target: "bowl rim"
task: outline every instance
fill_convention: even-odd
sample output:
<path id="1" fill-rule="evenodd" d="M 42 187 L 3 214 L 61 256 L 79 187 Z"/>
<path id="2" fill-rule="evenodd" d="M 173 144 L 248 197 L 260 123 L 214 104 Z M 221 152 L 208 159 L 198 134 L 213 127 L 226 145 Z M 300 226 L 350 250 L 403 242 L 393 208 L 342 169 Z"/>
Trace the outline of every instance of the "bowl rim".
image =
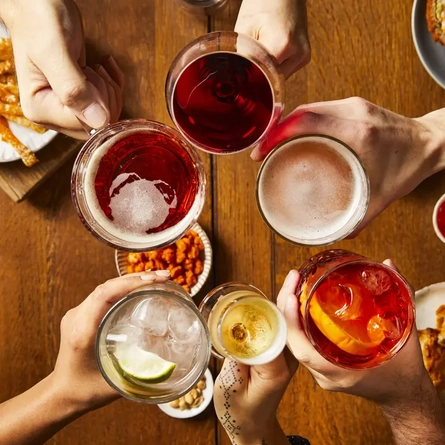
<path id="1" fill-rule="evenodd" d="M 434 229 L 435 232 L 438 238 L 444 243 L 445 243 L 445 237 L 440 231 L 437 224 L 437 216 L 440 205 L 445 202 L 445 194 L 443 194 L 438 200 L 435 205 L 432 216 L 432 221 Z"/>
<path id="2" fill-rule="evenodd" d="M 425 58 L 421 50 L 418 42 L 419 40 L 419 30 L 416 25 L 416 20 L 418 15 L 421 14 L 421 4 L 426 0 L 414 0 L 412 9 L 411 20 L 411 30 L 413 41 L 418 57 L 422 64 L 424 68 L 428 73 L 433 80 L 440 86 L 445 89 L 445 79 L 441 79 L 432 71 Z"/>

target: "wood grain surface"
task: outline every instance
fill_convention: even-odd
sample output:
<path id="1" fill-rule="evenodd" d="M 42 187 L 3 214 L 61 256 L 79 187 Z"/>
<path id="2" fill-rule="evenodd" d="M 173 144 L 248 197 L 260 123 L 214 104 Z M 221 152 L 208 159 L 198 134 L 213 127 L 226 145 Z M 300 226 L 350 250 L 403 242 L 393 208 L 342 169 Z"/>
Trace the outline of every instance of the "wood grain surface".
<path id="1" fill-rule="evenodd" d="M 60 134 L 49 144 L 36 154 L 40 162 L 31 168 L 27 167 L 19 160 L 14 162 L 0 163 L 0 188 L 15 202 L 20 202 L 48 179 L 53 174 L 78 152 L 81 146 L 80 142 Z"/>
<path id="2" fill-rule="evenodd" d="M 112 250 L 92 238 L 78 220 L 70 199 L 69 182 L 72 163 L 68 163 L 23 204 L 15 205 L 5 194 L 0 194 L 0 364 L 0 402 L 24 391 L 51 371 L 57 355 L 60 319 L 67 310 L 82 301 L 96 285 L 115 275 Z M 288 112 L 299 104 L 358 95 L 402 114 L 415 117 L 445 105 L 445 91 L 435 84 L 422 67 L 413 47 L 410 26 L 411 2 L 400 0 L 389 2 L 374 0 L 359 8 L 355 0 L 308 0 L 308 11 L 313 56 L 310 65 L 291 78 L 286 84 L 286 104 Z M 190 15 L 180 10 L 174 0 L 77 0 L 84 17 L 91 61 L 112 52 L 126 73 L 125 115 L 169 122 L 164 99 L 164 81 L 173 57 L 189 41 L 210 30 L 233 29 L 240 1 L 233 0 L 223 16 L 208 19 Z M 203 155 L 208 175 L 208 199 L 200 221 L 212 240 L 214 249 L 214 270 L 206 289 L 226 281 L 239 280 L 250 282 L 275 298 L 287 272 L 319 250 L 296 247 L 273 236 L 261 219 L 256 208 L 254 190 L 258 166 L 251 161 L 247 152 L 232 156 L 214 157 Z M 445 177 L 443 173 L 429 179 L 410 195 L 395 203 L 354 240 L 337 244 L 378 260 L 391 257 L 416 288 L 445 279 L 445 247 L 434 234 L 430 219 L 434 203 L 445 190 Z M 300 368 L 287 392 L 279 409 L 280 421 L 286 432 L 307 437 L 313 445 L 384 445 L 392 443 L 389 428 L 376 407 L 362 399 L 320 391 L 306 371 Z M 53 445 L 182 444 L 230 444 L 210 409 L 200 418 L 184 421 L 169 418 L 155 407 L 119 401 L 73 423 L 49 442 Z"/>

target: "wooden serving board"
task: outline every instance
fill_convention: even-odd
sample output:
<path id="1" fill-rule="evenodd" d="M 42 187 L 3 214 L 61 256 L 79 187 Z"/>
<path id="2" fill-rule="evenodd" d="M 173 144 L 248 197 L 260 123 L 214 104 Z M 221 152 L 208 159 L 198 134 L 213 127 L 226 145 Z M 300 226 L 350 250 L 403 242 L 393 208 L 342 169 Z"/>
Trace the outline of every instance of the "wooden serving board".
<path id="1" fill-rule="evenodd" d="M 73 157 L 79 150 L 82 145 L 80 141 L 75 140 L 59 134 L 45 147 L 36 153 L 40 162 L 31 168 L 26 167 L 20 160 L 8 163 L 0 163 L 0 186 L 13 201 L 19 202 L 26 198 L 29 194 L 49 177 L 69 159 Z"/>

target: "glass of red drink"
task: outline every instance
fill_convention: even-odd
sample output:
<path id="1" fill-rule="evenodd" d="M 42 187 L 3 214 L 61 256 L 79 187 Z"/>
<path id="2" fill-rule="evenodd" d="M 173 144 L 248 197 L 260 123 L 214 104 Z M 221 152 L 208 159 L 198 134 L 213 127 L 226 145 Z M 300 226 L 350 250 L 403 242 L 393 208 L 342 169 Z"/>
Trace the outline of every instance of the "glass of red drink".
<path id="1" fill-rule="evenodd" d="M 71 182 L 71 189 L 74 205 L 83 224 L 98 239 L 113 247 L 123 250 L 136 251 L 154 250 L 170 244 L 185 234 L 196 221 L 202 209 L 205 198 L 205 176 L 204 167 L 196 151 L 181 136 L 177 131 L 161 123 L 140 119 L 132 119 L 110 125 L 98 131 L 85 143 L 74 164 Z"/>
<path id="2" fill-rule="evenodd" d="M 177 56 L 171 66 L 166 82 L 165 95 L 170 116 L 183 136 L 197 148 L 215 154 L 228 154 L 254 147 L 264 139 L 273 125 L 280 119 L 283 108 L 284 78 L 274 57 L 257 41 L 247 36 L 233 32 L 213 32 L 197 39 L 185 47 Z"/>
<path id="3" fill-rule="evenodd" d="M 385 265 L 348 251 L 336 249 L 322 252 L 315 255 L 300 268 L 301 279 L 297 295 L 299 299 L 301 316 L 307 336 L 318 352 L 325 358 L 336 365 L 350 369 L 363 369 L 378 366 L 393 358 L 401 349 L 409 337 L 413 327 L 415 317 L 413 292 L 408 282 L 395 270 Z"/>

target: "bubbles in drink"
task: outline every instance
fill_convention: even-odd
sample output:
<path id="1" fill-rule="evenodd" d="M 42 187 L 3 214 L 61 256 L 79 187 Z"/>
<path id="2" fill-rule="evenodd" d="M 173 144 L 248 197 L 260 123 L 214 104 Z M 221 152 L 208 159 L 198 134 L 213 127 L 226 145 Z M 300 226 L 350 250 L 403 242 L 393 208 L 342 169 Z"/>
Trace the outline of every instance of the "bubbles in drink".
<path id="1" fill-rule="evenodd" d="M 350 232 L 362 217 L 366 208 L 366 176 L 356 157 L 345 147 L 339 143 L 325 138 L 315 136 L 289 141 L 274 152 L 263 165 L 258 182 L 258 195 L 259 205 L 267 222 L 283 237 L 302 244 L 325 244 L 340 238 Z"/>

